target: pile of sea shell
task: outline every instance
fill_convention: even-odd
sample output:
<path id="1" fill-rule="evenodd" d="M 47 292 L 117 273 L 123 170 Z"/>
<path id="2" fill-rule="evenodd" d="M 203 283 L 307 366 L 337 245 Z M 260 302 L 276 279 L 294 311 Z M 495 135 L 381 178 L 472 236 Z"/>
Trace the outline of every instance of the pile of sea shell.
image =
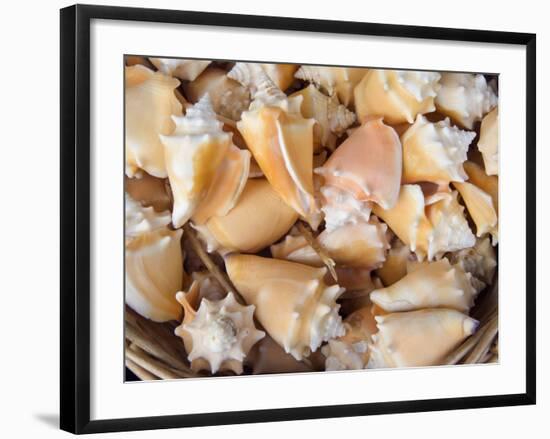
<path id="1" fill-rule="evenodd" d="M 498 230 L 498 86 L 496 75 L 252 63 L 127 56 L 125 72 L 125 279 L 127 365 L 142 379 L 426 366 L 497 361 L 496 281 Z"/>

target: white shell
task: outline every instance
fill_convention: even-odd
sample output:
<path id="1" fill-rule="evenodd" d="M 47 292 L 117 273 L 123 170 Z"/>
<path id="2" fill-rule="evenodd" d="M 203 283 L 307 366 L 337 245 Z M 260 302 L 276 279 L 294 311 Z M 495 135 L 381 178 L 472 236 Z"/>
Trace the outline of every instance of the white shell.
<path id="1" fill-rule="evenodd" d="M 450 308 L 467 313 L 473 305 L 476 292 L 471 284 L 471 274 L 466 272 L 459 266 L 451 266 L 448 259 L 444 258 L 436 262 L 420 263 L 415 266 L 414 270 L 395 283 L 388 287 L 372 291 L 370 296 L 371 300 L 385 311 L 390 312 L 410 311 L 425 308 Z"/>
<path id="2" fill-rule="evenodd" d="M 149 58 L 152 64 L 158 69 L 165 74 L 177 77 L 181 79 L 193 81 L 202 73 L 211 62 L 209 61 L 186 59 L 176 58 Z"/>
<path id="3" fill-rule="evenodd" d="M 498 175 L 498 166 L 499 159 L 498 146 L 499 142 L 498 137 L 498 125 L 499 121 L 498 114 L 498 107 L 496 107 L 483 118 L 480 130 L 480 138 L 478 142 L 478 149 L 482 154 L 485 168 L 485 172 L 489 175 Z"/>
<path id="4" fill-rule="evenodd" d="M 226 365 L 237 374 L 242 374 L 242 362 L 254 344 L 265 336 L 264 332 L 256 329 L 253 319 L 255 306 L 242 306 L 236 300 L 230 291 L 223 300 L 213 301 L 202 299 L 198 310 L 189 323 L 185 322 L 176 328 L 175 334 L 183 338 L 188 352 L 188 359 L 196 370 L 204 367 L 194 365 L 197 359 L 206 362 L 211 372 L 215 373 Z M 176 296 L 182 305 L 185 301 L 185 294 L 181 292 Z"/>
<path id="5" fill-rule="evenodd" d="M 126 160 L 126 175 L 130 177 L 139 176 L 143 170 L 155 177 L 163 178 L 167 176 L 164 154 L 164 148 L 158 136 L 171 134 L 174 129 L 174 124 L 170 116 L 182 114 L 182 107 L 174 92 L 179 84 L 178 80 L 151 70 L 141 65 L 135 65 L 130 67 L 125 67 L 125 138 Z"/>
<path id="6" fill-rule="evenodd" d="M 491 110 L 497 105 L 498 99 L 492 88 L 488 85 L 484 76 L 480 74 L 460 73 L 442 73 L 440 82 L 441 87 L 437 94 L 435 101 L 438 110 L 463 126 L 468 129 L 472 129 L 475 122 L 479 121 Z"/>
<path id="7" fill-rule="evenodd" d="M 401 136 L 403 147 L 403 182 L 412 183 L 428 181 L 440 184 L 444 184 L 453 181 L 465 181 L 467 177 L 462 165 L 466 160 L 469 146 L 477 133 L 461 130 L 451 125 L 449 119 L 434 123 L 429 122 L 424 116 L 418 115 L 414 124 Z"/>
<path id="8" fill-rule="evenodd" d="M 171 216 L 169 211 L 157 212 L 151 207 L 145 207 L 135 200 L 127 193 L 125 193 L 125 237 L 135 237 L 145 233 L 166 227 L 170 222 Z"/>
<path id="9" fill-rule="evenodd" d="M 356 199 L 350 192 L 331 186 L 325 186 L 320 189 L 322 195 L 321 208 L 324 215 L 326 230 L 331 231 L 348 224 L 355 224 L 359 222 L 368 222 L 372 209 L 372 203 L 368 201 L 361 201 Z"/>
<path id="10" fill-rule="evenodd" d="M 248 89 L 253 94 L 257 91 L 263 81 L 263 73 L 269 78 L 277 88 L 284 90 L 290 86 L 293 80 L 293 75 L 298 66 L 291 64 L 264 64 L 237 62 L 233 68 L 228 72 L 228 77 L 238 82 Z"/>

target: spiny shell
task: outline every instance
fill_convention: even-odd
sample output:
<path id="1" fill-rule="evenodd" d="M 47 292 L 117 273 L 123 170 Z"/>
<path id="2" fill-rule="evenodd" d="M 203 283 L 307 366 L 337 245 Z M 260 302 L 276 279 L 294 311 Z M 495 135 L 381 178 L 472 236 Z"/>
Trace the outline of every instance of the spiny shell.
<path id="1" fill-rule="evenodd" d="M 298 361 L 291 355 L 285 352 L 270 336 L 266 336 L 254 346 L 245 360 L 247 364 L 251 366 L 253 374 L 293 373 L 302 372 L 308 372 L 313 371 L 311 367 L 300 361 Z"/>
<path id="2" fill-rule="evenodd" d="M 492 197 L 474 184 L 467 182 L 459 183 L 455 182 L 454 185 L 462 197 L 470 215 L 476 225 L 476 236 L 481 237 L 487 234 L 491 234 L 494 246 L 498 241 L 498 215 L 492 201 Z"/>
<path id="3" fill-rule="evenodd" d="M 397 282 L 385 288 L 374 290 L 370 296 L 371 300 L 387 312 L 411 311 L 426 308 L 450 308 L 467 313 L 473 305 L 476 292 L 471 284 L 471 274 L 466 272 L 459 266 L 452 266 L 447 259 L 443 257 L 440 261 L 419 263 L 414 269 Z"/>
<path id="4" fill-rule="evenodd" d="M 323 279 L 327 271 L 326 268 L 315 268 L 291 262 L 257 256 L 232 254 L 226 257 L 226 270 L 232 282 L 247 302 L 256 305 L 256 317 L 273 339 L 288 353 L 298 360 L 308 356 L 319 348 L 323 342 L 344 334 L 341 318 L 338 313 L 339 306 L 335 302 L 344 290 L 337 285 L 327 287 Z"/>
<path id="5" fill-rule="evenodd" d="M 340 145 L 323 166 L 314 171 L 324 177 L 326 186 L 332 186 L 351 193 L 358 201 L 371 201 L 387 209 L 394 206 L 399 194 L 402 166 L 402 149 L 400 140 L 394 130 L 379 119 L 375 119 L 365 123 Z"/>
<path id="6" fill-rule="evenodd" d="M 372 313 L 369 305 L 354 312 L 344 319 L 345 335 L 341 337 L 328 341 L 328 344 L 323 347 L 322 351 L 326 358 L 325 366 L 325 370 L 352 370 L 363 369 L 367 366 L 369 359 L 369 353 L 368 344 L 373 334 L 377 332 L 376 322 Z"/>
<path id="7" fill-rule="evenodd" d="M 355 122 L 355 114 L 347 109 L 344 105 L 339 104 L 337 96 L 329 97 L 319 91 L 313 84 L 291 95 L 291 97 L 298 96 L 302 96 L 301 114 L 306 118 L 313 118 L 317 123 L 314 128 L 314 140 L 315 152 L 324 147 L 335 149 L 337 137 L 341 136 L 346 130 L 351 125 Z"/>
<path id="8" fill-rule="evenodd" d="M 228 77 L 238 82 L 250 90 L 251 93 L 255 93 L 260 88 L 263 81 L 263 73 L 269 78 L 277 88 L 284 91 L 292 84 L 294 73 L 298 67 L 293 64 L 267 64 L 249 63 L 237 62 L 228 74 Z"/>
<path id="9" fill-rule="evenodd" d="M 460 73 L 442 73 L 440 82 L 441 87 L 437 94 L 435 101 L 438 111 L 450 117 L 464 127 L 468 129 L 473 129 L 475 121 L 480 121 L 484 116 L 497 105 L 498 99 L 491 87 L 488 85 L 484 76 L 480 74 Z"/>
<path id="10" fill-rule="evenodd" d="M 489 175 L 498 175 L 498 156 L 499 158 L 498 149 L 498 107 L 496 107 L 483 118 L 480 130 L 480 137 L 478 143 L 478 149 L 482 154 L 485 167 L 485 172 Z"/>
<path id="11" fill-rule="evenodd" d="M 178 77 L 179 79 L 193 81 L 202 73 L 211 62 L 211 61 L 187 59 L 175 58 L 149 58 L 152 64 L 160 71 L 168 75 Z"/>
<path id="12" fill-rule="evenodd" d="M 479 324 L 477 321 L 455 310 L 442 309 L 426 309 L 415 311 L 394 313 L 376 316 L 378 332 L 372 336 L 371 354 L 368 368 L 387 367 L 417 367 L 437 365 L 460 343 L 475 332 Z"/>
<path id="13" fill-rule="evenodd" d="M 161 136 L 161 140 L 165 147 L 166 165 L 174 200 L 172 219 L 174 227 L 181 227 L 193 214 L 202 198 L 208 191 L 217 171 L 232 143 L 230 134 L 223 131 L 221 122 L 217 120 L 207 94 L 200 101 L 187 111 L 185 117 L 173 117 L 176 127 L 173 134 L 169 136 Z"/>
<path id="14" fill-rule="evenodd" d="M 280 197 L 310 224 L 315 230 L 321 219 L 314 195 L 313 182 L 313 119 L 304 119 L 300 113 L 301 97 L 287 98 L 271 81 L 261 69 L 258 73 L 263 79 L 254 95 L 254 99 L 248 111 L 243 113 L 237 126 L 257 162 L 268 180 Z"/>
<path id="15" fill-rule="evenodd" d="M 195 226 L 201 234 L 201 238 L 208 243 L 208 252 L 221 248 L 225 251 L 237 251 L 249 253 L 255 253 L 268 246 L 282 237 L 290 229 L 297 219 L 297 215 L 295 211 L 286 205 L 265 179 L 248 179 L 243 191 L 236 204 L 230 212 L 224 216 L 213 216 L 201 227 Z"/>
<path id="16" fill-rule="evenodd" d="M 356 85 L 366 73 L 368 69 L 360 68 L 338 67 L 312 66 L 302 65 L 296 73 L 295 77 L 312 83 L 326 92 L 330 96 L 336 95 L 341 103 L 346 106 L 353 105 L 353 90 Z"/>
<path id="17" fill-rule="evenodd" d="M 182 287 L 184 274 L 180 239 L 181 241 L 182 230 L 172 231 L 165 226 L 170 222 L 170 212 L 155 213 L 152 207 L 143 207 L 126 194 L 125 219 L 125 301 L 130 307 L 143 316 L 155 321 L 160 321 L 178 320 L 181 310 L 173 295 Z M 142 269 L 147 266 L 147 270 Z"/>
<path id="18" fill-rule="evenodd" d="M 370 69 L 354 90 L 356 112 L 359 120 L 364 121 L 371 117 L 383 117 L 385 122 L 392 125 L 406 122 L 413 123 L 417 115 L 431 112 L 435 110 L 434 99 L 439 88 L 440 73 L 434 72 L 426 72 Z"/>
<path id="19" fill-rule="evenodd" d="M 253 319 L 254 305 L 246 306 L 240 305 L 235 299 L 233 293 L 229 292 L 223 300 L 213 301 L 202 299 L 198 311 L 194 311 L 189 302 L 186 294 L 179 292 L 176 296 L 177 300 L 184 306 L 185 314 L 183 323 L 175 329 L 175 334 L 183 339 L 192 369 L 196 371 L 206 369 L 213 373 L 223 370 L 231 370 L 237 374 L 241 374 L 243 370 L 242 362 L 254 344 L 265 336 L 264 332 L 256 329 Z M 191 287 L 192 295 L 197 287 L 195 282 Z"/>
<path id="20" fill-rule="evenodd" d="M 485 286 L 492 283 L 497 264 L 496 255 L 489 238 L 482 239 L 478 238 L 475 245 L 470 248 L 461 250 L 450 254 L 449 259 L 452 264 L 460 266 L 465 271 L 473 275 L 472 284 L 478 293 L 485 288 Z"/>
<path id="21" fill-rule="evenodd" d="M 368 201 L 361 201 L 356 199 L 350 192 L 331 186 L 325 186 L 320 189 L 322 195 L 321 202 L 321 209 L 324 215 L 326 230 L 334 230 L 344 225 L 351 224 L 355 224 L 359 222 L 368 222 L 372 209 L 372 203 Z"/>
<path id="22" fill-rule="evenodd" d="M 236 81 L 228 77 L 226 73 L 223 69 L 215 68 L 207 68 L 198 78 L 184 86 L 186 97 L 193 103 L 197 102 L 207 93 L 209 94 L 214 111 L 220 115 L 233 120 L 239 120 L 242 112 L 249 108 L 250 102 L 250 92 Z"/>
<path id="23" fill-rule="evenodd" d="M 146 173 L 142 173 L 141 177 L 125 178 L 125 191 L 135 200 L 146 206 L 152 206 L 158 213 L 166 210 L 171 210 L 171 202 L 170 189 L 167 184 L 167 180 L 154 177 Z"/>
<path id="24" fill-rule="evenodd" d="M 125 67 L 125 139 L 126 161 L 126 176 L 133 177 L 141 174 L 141 169 L 156 177 L 163 178 L 167 177 L 163 146 L 158 135 L 167 135 L 173 132 L 175 126 L 171 118 L 172 115 L 182 115 L 182 106 L 173 92 L 179 86 L 179 81 L 161 73 L 155 72 L 141 65 L 135 65 L 130 67 Z"/>
<path id="25" fill-rule="evenodd" d="M 397 238 L 386 255 L 386 258 L 381 267 L 377 269 L 376 273 L 381 279 L 384 285 L 387 286 L 391 285 L 403 278 L 407 273 L 407 262 L 414 257 L 409 247 Z"/>
<path id="26" fill-rule="evenodd" d="M 403 182 L 408 183 L 422 182 L 426 181 L 441 184 L 445 184 L 451 181 L 465 181 L 467 177 L 462 165 L 466 161 L 469 145 L 475 137 L 476 133 L 461 130 L 451 125 L 448 118 L 433 124 L 420 114 L 413 125 L 405 132 L 401 138 L 403 145 Z"/>

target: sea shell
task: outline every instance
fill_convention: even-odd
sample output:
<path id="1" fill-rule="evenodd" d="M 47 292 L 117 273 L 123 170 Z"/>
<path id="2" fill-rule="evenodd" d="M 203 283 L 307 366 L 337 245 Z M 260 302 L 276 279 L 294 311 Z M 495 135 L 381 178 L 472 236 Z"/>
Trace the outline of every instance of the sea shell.
<path id="1" fill-rule="evenodd" d="M 349 224 L 355 224 L 359 222 L 368 222 L 372 209 L 372 203 L 368 201 L 361 201 L 356 199 L 350 192 L 331 186 L 325 186 L 320 188 L 321 198 L 321 209 L 324 215 L 326 230 L 334 230 L 341 226 Z"/>
<path id="2" fill-rule="evenodd" d="M 336 95 L 341 103 L 348 107 L 352 105 L 354 99 L 353 90 L 356 85 L 366 73 L 368 69 L 360 68 L 338 67 L 312 66 L 302 65 L 295 74 L 296 78 L 313 83 L 324 91 L 330 96 Z"/>
<path id="3" fill-rule="evenodd" d="M 169 136 L 161 136 L 161 140 L 165 147 L 166 165 L 174 200 L 172 219 L 174 227 L 181 227 L 193 214 L 199 203 L 208 191 L 224 158 L 232 145 L 231 135 L 223 131 L 221 122 L 217 120 L 209 99 L 206 94 L 200 101 L 187 111 L 185 117 L 173 117 L 176 127 L 173 134 Z"/>
<path id="4" fill-rule="evenodd" d="M 163 146 L 158 136 L 171 134 L 175 126 L 170 116 L 182 114 L 182 107 L 175 95 L 174 90 L 179 86 L 179 81 L 161 73 L 155 72 L 141 65 L 135 65 L 130 67 L 125 67 L 125 140 L 126 162 L 126 175 L 130 177 L 139 176 L 143 170 L 155 177 L 163 178 L 167 177 Z"/>
<path id="5" fill-rule="evenodd" d="M 226 257 L 226 270 L 232 282 L 247 302 L 256 305 L 256 317 L 273 339 L 297 360 L 301 360 L 317 350 L 323 342 L 335 337 L 344 335 L 344 328 L 338 312 L 339 306 L 336 301 L 343 291 L 338 285 L 328 286 L 323 281 L 327 268 L 315 268 L 291 262 L 251 255 L 232 254 Z"/>
<path id="6" fill-rule="evenodd" d="M 445 192 L 436 194 L 430 202 L 426 203 L 421 187 L 417 185 L 403 185 L 396 205 L 391 209 L 386 210 L 375 205 L 373 210 L 376 215 L 385 221 L 392 231 L 415 253 L 419 260 L 426 258 L 432 260 L 446 252 L 455 251 L 473 246 L 475 242 L 475 238 L 468 225 L 463 213 L 464 209 L 458 202 L 456 192 L 449 193 Z"/>
<path id="7" fill-rule="evenodd" d="M 480 133 L 480 137 L 478 143 L 478 149 L 482 154 L 485 167 L 485 172 L 489 175 L 498 175 L 498 142 L 498 107 L 496 107 L 484 117 L 481 124 Z"/>
<path id="8" fill-rule="evenodd" d="M 423 116 L 419 115 L 413 125 L 400 137 L 403 144 L 403 183 L 430 182 L 441 184 L 447 184 L 451 181 L 465 181 L 467 176 L 463 168 L 463 162 L 466 161 L 469 145 L 475 137 L 476 133 L 461 130 L 451 125 L 448 118 L 443 121 L 431 123 Z"/>
<path id="9" fill-rule="evenodd" d="M 480 121 L 485 115 L 497 105 L 498 99 L 492 88 L 488 85 L 484 76 L 480 74 L 460 73 L 442 73 L 440 81 L 441 87 L 437 94 L 435 101 L 438 111 L 450 117 L 456 122 L 468 129 L 473 129 L 475 121 Z"/>
<path id="10" fill-rule="evenodd" d="M 325 370 L 329 371 L 338 370 L 352 370 L 363 369 L 367 366 L 370 354 L 368 344 L 372 336 L 377 330 L 375 318 L 371 311 L 370 305 L 356 311 L 344 319 L 345 335 L 335 339 L 329 340 L 327 344 L 322 348 L 322 352 L 326 357 Z"/>
<path id="11" fill-rule="evenodd" d="M 407 273 L 407 262 L 411 260 L 414 256 L 408 246 L 398 239 L 396 239 L 386 255 L 386 258 L 381 267 L 377 269 L 376 273 L 380 278 L 385 286 L 391 285 L 403 278 Z"/>
<path id="12" fill-rule="evenodd" d="M 437 365 L 441 364 L 444 358 L 460 343 L 475 332 L 479 324 L 476 320 L 455 310 L 441 308 L 439 309 L 425 309 L 416 311 L 393 313 L 376 316 L 378 332 L 372 336 L 373 343 L 369 346 L 371 350 L 368 368 L 389 367 L 416 367 Z"/>
<path id="13" fill-rule="evenodd" d="M 238 82 L 250 90 L 253 95 L 262 85 L 264 74 L 271 80 L 276 87 L 283 91 L 287 89 L 292 83 L 294 79 L 294 72 L 298 69 L 297 65 L 291 64 L 265 64 L 237 62 L 233 68 L 228 72 L 228 77 Z"/>
<path id="14" fill-rule="evenodd" d="M 213 216 L 202 226 L 194 226 L 199 230 L 201 238 L 207 242 L 209 252 L 222 248 L 226 251 L 236 251 L 248 253 L 255 253 L 268 246 L 284 236 L 296 221 L 298 217 L 295 211 L 286 205 L 265 179 L 248 179 L 243 191 L 236 204 L 230 212 L 224 216 Z"/>
<path id="15" fill-rule="evenodd" d="M 199 76 L 195 80 L 184 85 L 186 97 L 193 103 L 197 102 L 207 93 L 209 94 L 214 111 L 221 116 L 234 120 L 239 120 L 242 112 L 249 108 L 250 102 L 250 94 L 248 90 L 236 81 L 228 77 L 224 69 L 216 68 L 208 68 Z"/>
<path id="16" fill-rule="evenodd" d="M 175 58 L 149 58 L 150 62 L 161 72 L 168 75 L 178 77 L 179 79 L 193 81 L 207 68 L 212 61 Z"/>
<path id="17" fill-rule="evenodd" d="M 160 179 L 152 176 L 146 173 L 142 173 L 141 177 L 125 178 L 125 191 L 135 200 L 146 206 L 152 206 L 156 212 L 160 212 L 170 210 L 172 204 L 170 190 L 166 179 Z"/>
<path id="18" fill-rule="evenodd" d="M 277 88 L 261 69 L 258 73 L 264 80 L 259 85 L 249 110 L 243 113 L 237 126 L 253 155 L 267 179 L 280 197 L 310 224 L 315 230 L 321 219 L 314 195 L 312 166 L 313 158 L 313 119 L 304 119 L 300 113 L 301 97 L 289 98 Z"/>
<path id="19" fill-rule="evenodd" d="M 467 313 L 473 305 L 476 293 L 471 282 L 471 274 L 466 272 L 459 266 L 452 266 L 447 259 L 443 257 L 440 261 L 419 263 L 414 270 L 395 283 L 388 287 L 372 291 L 370 297 L 373 302 L 388 312 L 412 311 L 424 308 L 450 308 Z"/>
<path id="20" fill-rule="evenodd" d="M 252 369 L 252 374 L 294 373 L 301 372 L 308 372 L 313 371 L 312 367 L 307 365 L 303 361 L 298 361 L 291 355 L 285 352 L 270 336 L 267 336 L 254 345 L 245 361 Z"/>
<path id="21" fill-rule="evenodd" d="M 375 119 L 365 123 L 341 144 L 322 167 L 314 171 L 325 178 L 325 186 L 336 187 L 344 191 L 350 192 L 358 201 L 371 201 L 380 205 L 385 209 L 389 209 L 395 205 L 399 194 L 402 168 L 402 149 L 400 140 L 393 129 L 383 123 L 381 119 Z"/>
<path id="22" fill-rule="evenodd" d="M 355 122 L 355 114 L 339 103 L 336 95 L 329 97 L 322 93 L 311 83 L 309 86 L 291 95 L 291 97 L 302 96 L 301 114 L 306 118 L 313 118 L 317 123 L 314 127 L 314 150 L 317 151 L 325 147 L 335 149 L 337 138 L 344 134 L 347 128 Z"/>
<path id="23" fill-rule="evenodd" d="M 358 119 L 362 122 L 372 117 L 383 117 L 385 122 L 391 125 L 397 125 L 405 122 L 413 123 L 417 115 L 431 112 L 435 110 L 434 99 L 439 88 L 440 73 L 434 72 L 428 72 L 370 69 L 354 90 L 356 111 Z"/>
<path id="24" fill-rule="evenodd" d="M 255 309 L 254 305 L 246 306 L 240 305 L 235 299 L 233 293 L 229 292 L 224 299 L 217 301 L 202 299 L 197 312 L 191 303 L 197 292 L 198 287 L 195 281 L 188 293 L 178 292 L 176 298 L 184 308 L 184 319 L 182 324 L 175 329 L 175 334 L 183 339 L 192 370 L 197 371 L 206 369 L 212 373 L 216 373 L 220 370 L 231 370 L 236 374 L 243 374 L 243 361 L 253 345 L 265 336 L 264 332 L 256 329 L 253 319 L 253 314 Z"/>
<path id="25" fill-rule="evenodd" d="M 464 162 L 464 168 L 469 178 L 468 181 L 483 190 L 491 196 L 495 210 L 498 214 L 498 176 L 494 175 L 490 176 L 486 174 L 482 167 L 475 163 L 470 161 Z"/>
<path id="26" fill-rule="evenodd" d="M 316 251 L 309 245 L 304 236 L 300 235 L 295 235 L 289 234 L 279 243 L 271 245 L 270 249 L 272 257 L 317 267 L 322 267 L 324 264 Z"/>
<path id="27" fill-rule="evenodd" d="M 170 220 L 170 211 L 156 213 L 152 207 L 144 207 L 126 194 L 125 211 L 125 301 L 130 307 L 143 316 L 152 320 L 160 322 L 179 319 L 181 310 L 174 296 L 177 291 L 181 289 L 184 275 L 181 247 L 182 230 L 173 231 L 166 227 Z"/>
<path id="28" fill-rule="evenodd" d="M 472 283 L 478 293 L 485 288 L 488 284 L 492 283 L 497 264 L 495 251 L 491 243 L 489 238 L 478 239 L 473 247 L 449 254 L 449 259 L 452 264 L 460 266 L 465 271 L 469 273 L 473 276 Z"/>
<path id="29" fill-rule="evenodd" d="M 454 185 L 462 197 L 470 215 L 476 225 L 476 236 L 481 237 L 487 234 L 491 234 L 494 246 L 498 241 L 498 215 L 490 195 L 472 183 L 467 182 L 459 183 L 455 182 Z"/>

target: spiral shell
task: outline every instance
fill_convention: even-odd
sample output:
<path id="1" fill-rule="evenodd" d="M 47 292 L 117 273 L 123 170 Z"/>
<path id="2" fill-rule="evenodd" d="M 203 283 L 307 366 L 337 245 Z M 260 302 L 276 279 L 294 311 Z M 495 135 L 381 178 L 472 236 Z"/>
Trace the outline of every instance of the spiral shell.
<path id="1" fill-rule="evenodd" d="M 149 60 L 158 70 L 167 75 L 174 76 L 180 79 L 192 81 L 196 79 L 207 67 L 212 62 L 207 60 L 199 60 L 175 58 L 149 58 Z"/>
<path id="2" fill-rule="evenodd" d="M 480 74 L 460 73 L 442 73 L 440 82 L 441 87 L 437 94 L 435 101 L 436 105 L 438 111 L 450 117 L 462 126 L 468 129 L 472 129 L 475 122 L 479 121 L 490 111 L 497 105 L 498 99 L 492 88 L 488 85 L 484 76 Z"/>
<path id="3" fill-rule="evenodd" d="M 171 134 L 175 126 L 170 116 L 182 114 L 182 107 L 173 91 L 179 86 L 179 81 L 161 73 L 155 72 L 139 64 L 129 67 L 125 67 L 125 140 L 126 162 L 126 176 L 132 177 L 141 175 L 142 170 L 155 177 L 163 178 L 167 177 L 163 146 L 158 136 Z M 154 109 L 154 111 L 148 111 L 143 109 Z"/>
<path id="4" fill-rule="evenodd" d="M 256 317 L 268 333 L 283 349 L 297 360 L 301 360 L 317 350 L 324 341 L 343 335 L 344 331 L 336 300 L 344 290 L 337 285 L 326 286 L 323 278 L 327 272 L 326 268 L 315 268 L 291 262 L 250 255 L 233 254 L 226 257 L 226 267 L 229 277 L 246 301 L 256 306 Z"/>
<path id="5" fill-rule="evenodd" d="M 358 119 L 363 122 L 372 117 L 383 117 L 385 123 L 396 125 L 406 122 L 413 123 L 417 115 L 431 112 L 435 110 L 434 99 L 439 89 L 440 74 L 436 72 L 428 72 L 370 69 L 354 90 L 356 111 Z"/>
<path id="6" fill-rule="evenodd" d="M 260 88 L 263 81 L 264 73 L 268 77 L 277 88 L 283 91 L 287 89 L 292 83 L 294 79 L 294 73 L 298 67 L 293 64 L 269 64 L 249 63 L 237 62 L 228 74 L 228 77 L 238 82 L 248 89 L 253 94 Z"/>

